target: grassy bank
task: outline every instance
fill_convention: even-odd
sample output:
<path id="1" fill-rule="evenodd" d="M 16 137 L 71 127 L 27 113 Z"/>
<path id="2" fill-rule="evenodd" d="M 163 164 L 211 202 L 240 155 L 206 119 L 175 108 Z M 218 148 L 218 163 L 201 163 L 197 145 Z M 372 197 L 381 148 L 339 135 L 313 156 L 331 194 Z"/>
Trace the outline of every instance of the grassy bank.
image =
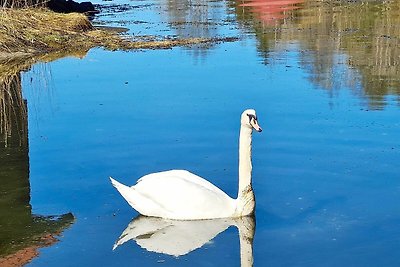
<path id="1" fill-rule="evenodd" d="M 39 9 L 27 8 L 25 9 L 2 9 L 0 15 L 0 48 L 2 52 L 16 52 L 25 53 L 46 52 L 67 47 L 74 41 L 83 37 L 84 34 L 93 30 L 92 26 L 85 16 L 80 14 L 58 14 L 41 8 Z"/>
<path id="2" fill-rule="evenodd" d="M 220 41 L 229 41 L 229 39 L 208 39 L 200 38 L 178 39 L 170 39 L 156 40 L 151 38 L 137 39 L 119 34 L 115 32 L 93 27 L 85 15 L 76 13 L 66 14 L 61 14 L 53 12 L 43 8 L 25 8 L 23 9 L 0 9 L 0 58 L 12 54 L 31 54 L 46 53 L 64 50 L 86 50 L 97 46 L 101 46 L 111 50 L 120 50 L 155 48 L 168 48 L 180 45 L 187 45 Z"/>

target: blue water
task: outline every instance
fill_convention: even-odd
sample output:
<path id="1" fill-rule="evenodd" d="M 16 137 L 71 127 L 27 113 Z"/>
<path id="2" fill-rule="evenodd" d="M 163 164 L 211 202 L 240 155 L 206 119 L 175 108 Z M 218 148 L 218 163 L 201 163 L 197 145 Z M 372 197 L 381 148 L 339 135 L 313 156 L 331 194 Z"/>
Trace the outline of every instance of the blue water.
<path id="1" fill-rule="evenodd" d="M 133 218 L 139 215 L 122 198 L 108 180 L 109 175 L 127 184 L 132 184 L 143 175 L 161 170 L 186 169 L 208 179 L 233 197 L 237 194 L 239 114 L 246 108 L 255 108 L 264 132 L 253 135 L 253 185 L 256 196 L 256 227 L 253 246 L 254 266 L 399 266 L 400 220 L 400 152 L 400 112 L 397 94 L 387 93 L 376 108 L 362 91 L 362 74 L 346 65 L 337 65 L 336 72 L 320 74 L 310 70 L 308 58 L 316 51 L 305 50 L 300 41 L 279 41 L 269 49 L 267 58 L 260 52 L 256 35 L 240 27 L 234 22 L 222 22 L 215 31 L 220 36 L 241 36 L 240 41 L 216 44 L 206 48 L 189 48 L 128 52 L 109 52 L 99 48 L 90 50 L 84 58 L 66 58 L 35 67 L 23 75 L 23 90 L 28 103 L 31 204 L 35 214 L 58 214 L 73 212 L 76 222 L 59 237 L 60 241 L 52 246 L 40 249 L 40 255 L 27 266 L 171 266 L 240 266 L 239 236 L 235 227 L 231 227 L 189 254 L 177 257 L 148 251 L 131 240 L 112 251 L 114 243 Z M 153 28 L 147 29 L 145 24 L 127 24 L 133 34 L 140 27 L 158 35 L 164 26 L 169 34 L 176 34 L 163 12 L 166 3 L 152 1 L 143 14 L 135 9 L 115 15 L 117 19 L 135 16 L 133 20 L 152 21 Z M 234 17 L 227 2 L 213 2 L 219 21 Z M 339 88 L 327 89 L 312 79 L 319 75 L 333 76 Z M 346 61 L 349 56 L 343 51 L 336 54 L 334 60 Z M 32 87 L 31 76 L 34 81 L 43 79 L 45 73 L 46 85 Z M 352 83 L 343 82 L 341 76 L 353 74 Z"/>

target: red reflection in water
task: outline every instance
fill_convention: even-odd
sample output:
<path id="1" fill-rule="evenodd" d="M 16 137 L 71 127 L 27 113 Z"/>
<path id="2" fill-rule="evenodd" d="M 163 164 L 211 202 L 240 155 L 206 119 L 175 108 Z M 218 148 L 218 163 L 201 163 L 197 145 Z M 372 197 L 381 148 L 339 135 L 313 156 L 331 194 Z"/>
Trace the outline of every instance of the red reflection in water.
<path id="1" fill-rule="evenodd" d="M 252 12 L 258 15 L 259 19 L 269 24 L 277 20 L 289 17 L 287 11 L 295 10 L 301 7 L 295 5 L 305 2 L 302 0 L 242 0 L 242 4 L 238 6 L 247 7 L 252 7 Z"/>

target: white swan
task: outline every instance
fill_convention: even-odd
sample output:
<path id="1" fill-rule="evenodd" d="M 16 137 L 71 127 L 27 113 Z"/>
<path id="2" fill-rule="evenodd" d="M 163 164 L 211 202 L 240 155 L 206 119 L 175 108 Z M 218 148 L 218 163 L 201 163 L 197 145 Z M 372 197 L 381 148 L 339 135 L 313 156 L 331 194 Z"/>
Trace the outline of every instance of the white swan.
<path id="1" fill-rule="evenodd" d="M 159 217 L 178 220 L 190 220 L 241 217 L 253 214 L 255 206 L 255 199 L 251 183 L 251 175 L 252 171 L 251 156 L 252 130 L 254 129 L 259 132 L 263 131 L 258 124 L 256 113 L 254 109 L 248 109 L 243 112 L 241 116 L 241 123 L 239 143 L 239 186 L 237 199 L 233 199 L 217 187 L 206 180 L 196 175 L 184 170 L 173 170 L 149 174 L 144 176 L 137 181 L 136 185 L 129 187 L 122 184 L 110 177 L 111 181 L 113 185 L 133 208 L 143 215 L 155 217 Z"/>

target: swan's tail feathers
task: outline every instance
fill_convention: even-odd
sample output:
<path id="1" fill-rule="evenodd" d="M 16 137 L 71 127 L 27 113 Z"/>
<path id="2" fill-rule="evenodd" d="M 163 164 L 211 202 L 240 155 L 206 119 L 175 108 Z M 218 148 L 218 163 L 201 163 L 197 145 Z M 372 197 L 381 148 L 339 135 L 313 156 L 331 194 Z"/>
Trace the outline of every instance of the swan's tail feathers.
<path id="1" fill-rule="evenodd" d="M 128 203 L 128 204 L 140 213 L 147 216 L 154 216 L 159 217 L 158 212 L 156 211 L 160 210 L 160 205 L 143 195 L 132 187 L 129 187 L 117 181 L 111 177 L 110 176 L 111 183 Z"/>
<path id="2" fill-rule="evenodd" d="M 119 188 L 121 188 L 128 187 L 123 184 L 117 181 L 111 177 L 109 177 L 112 184 L 119 192 Z"/>
<path id="3" fill-rule="evenodd" d="M 110 178 L 112 184 L 118 191 L 122 196 L 133 208 L 137 209 L 135 203 L 138 196 L 138 193 L 134 189 L 127 186 L 117 181 L 111 177 Z"/>

